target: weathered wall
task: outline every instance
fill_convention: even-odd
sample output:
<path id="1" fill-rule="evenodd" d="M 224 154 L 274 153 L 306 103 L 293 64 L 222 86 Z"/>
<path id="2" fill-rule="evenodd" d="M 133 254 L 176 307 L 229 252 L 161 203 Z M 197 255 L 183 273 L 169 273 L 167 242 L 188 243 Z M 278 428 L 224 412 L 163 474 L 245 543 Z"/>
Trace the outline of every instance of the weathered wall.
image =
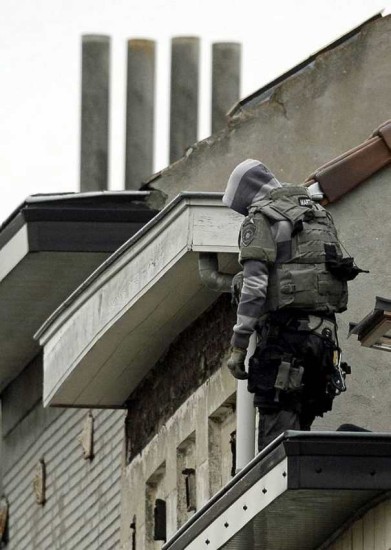
<path id="1" fill-rule="evenodd" d="M 154 529 L 153 512 L 156 498 L 166 501 L 166 513 L 167 539 L 171 537 L 177 530 L 195 511 L 187 509 L 184 468 L 193 469 L 195 477 L 194 492 L 192 499 L 197 510 L 205 504 L 217 490 L 231 478 L 232 458 L 230 447 L 230 435 L 235 429 L 235 381 L 226 369 L 219 369 L 181 405 L 153 438 L 125 469 L 122 480 L 121 525 L 121 550 L 131 549 L 156 550 L 161 548 L 163 541 L 153 541 Z M 202 361 L 200 356 L 192 368 L 197 367 Z M 175 378 L 171 377 L 171 386 L 175 388 Z M 132 537 L 136 544 L 132 546 Z"/>
<path id="2" fill-rule="evenodd" d="M 349 283 L 349 299 L 348 310 L 339 317 L 340 344 L 344 351 L 344 357 L 352 367 L 352 375 L 348 377 L 348 392 L 335 400 L 334 410 L 314 425 L 323 429 L 334 429 L 343 422 L 352 422 L 374 431 L 390 431 L 391 407 L 388 388 L 391 370 L 391 353 L 361 347 L 355 336 L 347 340 L 349 321 L 358 322 L 373 309 L 376 295 L 391 299 L 390 245 L 391 239 L 391 228 L 388 220 L 391 201 L 391 168 L 387 168 L 336 203 L 330 206 L 342 242 L 350 254 L 354 256 L 359 267 L 370 270 L 370 274 L 361 274 L 353 281 Z"/>
<path id="3" fill-rule="evenodd" d="M 300 182 L 318 166 L 340 154 L 364 140 L 381 123 L 390 118 L 391 108 L 391 42 L 389 38 L 391 30 L 391 15 L 367 24 L 358 34 L 335 48 L 320 55 L 314 62 L 279 85 L 269 98 L 263 97 L 247 106 L 231 123 L 229 128 L 195 145 L 191 154 L 164 170 L 161 176 L 151 182 L 149 187 L 163 191 L 169 200 L 182 191 L 223 191 L 229 174 L 238 163 L 247 158 L 259 159 L 266 163 L 282 181 Z"/>
<path id="4" fill-rule="evenodd" d="M 131 460 L 161 428 L 185 400 L 220 367 L 222 357 L 228 348 L 233 324 L 235 318 L 229 295 L 223 294 L 203 315 L 179 336 L 169 349 L 167 353 L 158 363 L 130 397 L 126 422 L 127 430 L 127 460 Z"/>
<path id="5" fill-rule="evenodd" d="M 44 409 L 35 382 L 41 380 L 42 360 L 34 361 L 7 389 L 2 396 L 3 420 L 2 462 L 3 480 L 3 491 L 9 502 L 9 542 L 7 546 L 10 550 L 89 549 L 97 548 L 106 550 L 118 548 L 120 521 L 120 483 L 123 440 L 124 411 L 93 410 L 94 424 L 94 459 L 84 460 L 82 447 L 79 440 L 89 411 L 84 410 Z M 33 486 L 33 481 L 39 460 L 44 459 L 46 467 L 46 503 L 42 506 L 36 502 Z"/>

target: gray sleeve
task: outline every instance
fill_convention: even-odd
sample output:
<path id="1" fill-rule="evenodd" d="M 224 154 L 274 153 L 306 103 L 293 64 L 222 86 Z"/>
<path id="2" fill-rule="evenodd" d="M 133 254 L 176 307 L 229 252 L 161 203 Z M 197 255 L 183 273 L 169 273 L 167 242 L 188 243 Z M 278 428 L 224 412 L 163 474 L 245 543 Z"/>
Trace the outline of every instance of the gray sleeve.
<path id="1" fill-rule="evenodd" d="M 269 269 L 267 263 L 259 260 L 245 260 L 243 268 L 243 286 L 237 312 L 237 321 L 233 329 L 233 335 L 231 341 L 231 346 L 246 349 L 248 345 L 249 339 L 255 328 L 261 316 L 266 312 L 265 308 L 267 292 Z"/>

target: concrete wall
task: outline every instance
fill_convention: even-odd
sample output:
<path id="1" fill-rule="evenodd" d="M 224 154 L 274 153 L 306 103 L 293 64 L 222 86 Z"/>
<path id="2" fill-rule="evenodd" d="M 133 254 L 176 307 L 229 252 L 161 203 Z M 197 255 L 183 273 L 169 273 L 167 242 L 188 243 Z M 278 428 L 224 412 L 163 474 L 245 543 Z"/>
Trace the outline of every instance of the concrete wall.
<path id="1" fill-rule="evenodd" d="M 357 322 L 373 310 L 376 295 L 391 299 L 391 278 L 389 252 L 391 237 L 391 229 L 388 222 L 389 206 L 391 202 L 391 168 L 387 168 L 336 203 L 330 206 L 342 243 L 362 269 L 370 269 L 370 274 L 361 274 L 353 281 L 349 283 L 349 297 L 348 310 L 339 317 L 339 331 L 340 343 L 344 353 L 344 358 L 352 367 L 352 375 L 348 377 L 348 392 L 335 400 L 334 410 L 316 422 L 315 426 L 324 429 L 333 429 L 343 422 L 352 422 L 374 431 L 390 431 L 391 404 L 388 393 L 389 380 L 391 371 L 391 357 L 389 353 L 361 347 L 354 336 L 347 340 L 349 321 Z"/>
<path id="2" fill-rule="evenodd" d="M 182 191 L 215 191 L 224 190 L 229 174 L 238 163 L 247 158 L 259 159 L 266 163 L 282 181 L 300 182 L 318 166 L 340 154 L 364 140 L 381 123 L 390 118 L 391 108 L 391 43 L 389 38 L 391 30 L 391 15 L 368 24 L 356 35 L 335 48 L 322 54 L 304 69 L 289 78 L 273 90 L 270 97 L 263 95 L 244 108 L 230 123 L 227 129 L 195 145 L 192 153 L 162 172 L 161 176 L 150 183 L 150 187 L 161 190 L 169 200 Z"/>
<path id="3" fill-rule="evenodd" d="M 2 457 L 3 491 L 9 502 L 9 523 L 7 548 L 11 550 L 88 549 L 97 548 L 106 550 L 118 548 L 120 521 L 120 486 L 124 425 L 124 411 L 92 410 L 94 429 L 94 459 L 88 460 L 83 457 L 83 450 L 79 439 L 85 426 L 88 415 L 88 410 L 62 409 L 43 409 L 41 401 L 42 361 L 38 358 L 6 389 L 2 396 L 3 422 Z M 45 461 L 46 475 L 46 504 L 38 504 L 34 484 L 41 459 Z"/>
<path id="4" fill-rule="evenodd" d="M 156 435 L 125 469 L 122 482 L 121 527 L 121 549 L 138 548 L 145 550 L 159 550 L 164 541 L 153 541 L 154 526 L 153 513 L 156 497 L 166 502 L 167 522 L 167 539 L 198 509 L 207 502 L 214 493 L 231 478 L 232 456 L 230 450 L 230 435 L 235 429 L 235 381 L 226 369 L 220 369 L 193 393 L 177 410 Z M 183 472 L 185 468 L 194 470 L 195 480 L 194 509 L 188 510 L 186 499 L 185 476 Z M 137 545 L 132 547 L 132 535 Z"/>
<path id="5" fill-rule="evenodd" d="M 221 295 L 212 307 L 179 336 L 147 378 L 130 397 L 127 419 L 127 462 L 122 482 L 121 545 L 124 550 L 129 548 L 132 535 L 136 537 L 136 547 L 151 550 L 159 549 L 163 543 L 153 541 L 153 511 L 156 498 L 165 499 L 167 508 L 167 528 L 169 537 L 183 524 L 194 511 L 187 509 L 184 469 L 195 469 L 196 493 L 193 500 L 197 510 L 231 478 L 232 456 L 230 442 L 232 432 L 236 430 L 235 399 L 236 382 L 226 369 L 220 368 L 227 358 L 231 328 L 234 321 L 234 312 L 228 295 Z"/>
<path id="6" fill-rule="evenodd" d="M 216 293 L 217 302 L 203 314 L 173 342 L 168 351 L 128 399 L 128 412 L 126 421 L 127 455 L 127 462 L 131 461 L 145 446 L 186 399 L 221 366 L 221 358 L 228 349 L 231 331 L 235 317 L 235 312 L 230 303 L 230 296 L 226 294 L 219 297 Z M 208 338 L 209 334 L 213 334 L 213 338 Z"/>

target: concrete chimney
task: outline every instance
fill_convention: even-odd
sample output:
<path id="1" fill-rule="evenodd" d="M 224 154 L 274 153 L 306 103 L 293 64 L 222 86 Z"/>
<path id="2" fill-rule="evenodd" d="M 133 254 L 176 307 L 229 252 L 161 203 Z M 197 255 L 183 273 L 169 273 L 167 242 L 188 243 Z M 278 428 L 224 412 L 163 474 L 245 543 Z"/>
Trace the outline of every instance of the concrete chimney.
<path id="1" fill-rule="evenodd" d="M 127 94 L 125 172 L 125 189 L 130 190 L 138 190 L 143 181 L 153 173 L 154 109 L 155 83 L 155 41 L 140 39 L 128 40 L 127 57 Z"/>
<path id="2" fill-rule="evenodd" d="M 81 146 L 80 169 L 80 192 L 103 190 L 108 188 L 108 147 L 109 125 L 109 90 L 110 56 L 110 37 L 101 35 L 84 35 L 82 39 L 82 90 L 81 113 Z"/>
<path id="3" fill-rule="evenodd" d="M 183 156 L 186 149 L 198 140 L 198 104 L 199 72 L 199 58 L 200 42 L 198 38 L 194 37 L 177 37 L 172 39 L 171 50 L 171 85 L 170 118 L 170 164 Z"/>
<path id="4" fill-rule="evenodd" d="M 226 124 L 226 114 L 231 107 L 239 100 L 240 92 L 241 56 L 241 44 L 228 42 L 226 43 L 215 43 L 212 47 L 212 133 L 222 130 Z"/>

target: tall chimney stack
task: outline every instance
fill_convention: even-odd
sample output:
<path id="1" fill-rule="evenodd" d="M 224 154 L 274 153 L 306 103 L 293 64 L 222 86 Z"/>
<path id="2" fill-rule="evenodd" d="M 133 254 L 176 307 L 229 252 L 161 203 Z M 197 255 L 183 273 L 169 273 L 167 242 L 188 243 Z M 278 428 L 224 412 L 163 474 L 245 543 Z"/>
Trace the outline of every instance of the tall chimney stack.
<path id="1" fill-rule="evenodd" d="M 215 43 L 212 47 L 212 133 L 219 131 L 225 127 L 226 123 L 226 114 L 231 107 L 239 100 L 240 91 L 241 53 L 241 45 L 238 43 L 230 43 Z"/>
<path id="2" fill-rule="evenodd" d="M 177 37 L 172 39 L 171 48 L 171 83 L 170 128 L 170 164 L 183 156 L 186 148 L 195 143 L 198 138 L 198 98 L 199 76 L 199 39 L 195 37 Z"/>
<path id="3" fill-rule="evenodd" d="M 128 41 L 127 56 L 127 95 L 126 128 L 125 177 L 125 190 L 138 190 L 143 181 L 153 173 L 154 113 L 155 83 L 155 41 L 140 39 L 133 39 Z"/>
<path id="4" fill-rule="evenodd" d="M 109 93 L 110 59 L 110 37 L 101 35 L 84 35 L 82 39 L 82 91 L 81 114 L 81 146 L 80 169 L 80 192 L 103 190 L 108 188 L 108 152 L 109 130 Z"/>

